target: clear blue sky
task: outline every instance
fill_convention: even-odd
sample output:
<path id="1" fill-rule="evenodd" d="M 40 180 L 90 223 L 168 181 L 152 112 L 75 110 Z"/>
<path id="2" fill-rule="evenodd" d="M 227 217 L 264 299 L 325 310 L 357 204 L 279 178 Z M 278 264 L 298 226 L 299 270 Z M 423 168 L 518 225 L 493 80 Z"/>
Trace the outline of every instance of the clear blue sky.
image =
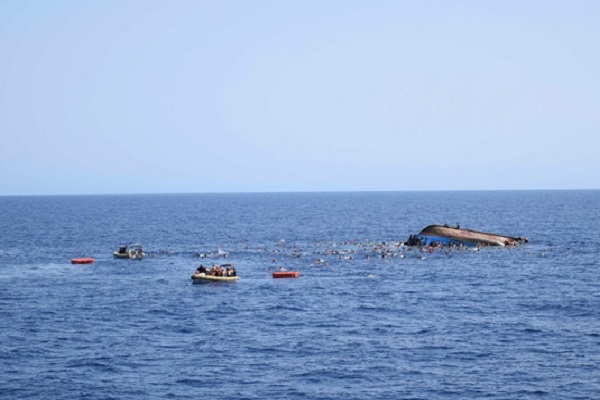
<path id="1" fill-rule="evenodd" d="M 514 189 L 600 189 L 600 1 L 182 1 L 13 1 L 0 1 L 0 195 L 195 192 Z"/>

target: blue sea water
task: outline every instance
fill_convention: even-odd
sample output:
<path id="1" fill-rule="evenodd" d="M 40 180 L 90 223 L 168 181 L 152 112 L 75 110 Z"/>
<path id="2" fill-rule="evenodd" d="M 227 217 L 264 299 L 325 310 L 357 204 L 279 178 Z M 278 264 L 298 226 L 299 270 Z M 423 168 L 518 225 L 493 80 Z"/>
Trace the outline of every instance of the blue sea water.
<path id="1" fill-rule="evenodd" d="M 600 235 L 600 191 L 500 191 L 496 192 L 411 192 L 0 197 L 0 398 L 5 399 L 392 399 L 600 399 Z M 419 253 L 399 244 L 428 224 L 445 223 L 531 239 L 529 244 L 516 248 L 486 248 L 479 251 Z M 199 264 L 234 262 L 241 279 L 237 283 L 193 285 L 190 276 Z M 141 242 L 149 256 L 140 261 L 112 259 L 118 245 Z M 280 266 L 302 272 L 299 279 L 272 279 L 270 271 Z M 93 265 L 70 265 L 73 257 L 95 257 Z M 230 256 L 199 259 L 195 253 L 217 252 L 219 248 Z"/>

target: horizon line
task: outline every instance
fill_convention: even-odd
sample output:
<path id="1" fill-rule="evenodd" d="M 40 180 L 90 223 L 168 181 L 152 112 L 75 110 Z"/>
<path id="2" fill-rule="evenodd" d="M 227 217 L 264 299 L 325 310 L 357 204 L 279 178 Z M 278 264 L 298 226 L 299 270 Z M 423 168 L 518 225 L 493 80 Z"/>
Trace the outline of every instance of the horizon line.
<path id="1" fill-rule="evenodd" d="M 71 196 L 131 196 L 154 195 L 199 195 L 222 194 L 310 194 L 343 193 L 395 193 L 410 192 L 414 193 L 419 192 L 531 192 L 554 191 L 596 191 L 600 190 L 599 188 L 571 188 L 567 189 L 546 188 L 544 189 L 414 189 L 392 190 L 313 190 L 279 191 L 222 191 L 200 192 L 120 192 L 98 193 L 55 193 L 37 194 L 33 193 L 25 194 L 0 194 L 0 197 L 48 197 Z"/>

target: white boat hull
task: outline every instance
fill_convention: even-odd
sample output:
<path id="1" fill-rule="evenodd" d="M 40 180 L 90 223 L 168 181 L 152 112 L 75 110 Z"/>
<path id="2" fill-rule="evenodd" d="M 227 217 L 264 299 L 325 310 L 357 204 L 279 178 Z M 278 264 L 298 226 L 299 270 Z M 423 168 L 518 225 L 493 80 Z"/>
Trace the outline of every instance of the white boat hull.
<path id="1" fill-rule="evenodd" d="M 227 277 L 223 276 L 219 276 L 207 275 L 203 273 L 199 274 L 195 274 L 191 276 L 193 283 L 200 283 L 223 282 L 232 282 L 236 281 L 240 279 L 239 276 L 231 276 Z"/>

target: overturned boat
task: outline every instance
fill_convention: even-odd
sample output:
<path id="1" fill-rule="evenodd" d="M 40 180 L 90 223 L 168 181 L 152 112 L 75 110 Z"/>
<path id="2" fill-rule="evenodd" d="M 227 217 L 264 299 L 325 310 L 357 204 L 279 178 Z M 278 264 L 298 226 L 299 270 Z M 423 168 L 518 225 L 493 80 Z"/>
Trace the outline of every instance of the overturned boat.
<path id="1" fill-rule="evenodd" d="M 528 238 L 515 237 L 489 233 L 479 231 L 470 229 L 463 229 L 459 226 L 455 227 L 451 227 L 447 225 L 431 225 L 426 227 L 418 235 L 411 235 L 405 244 L 409 246 L 433 246 L 437 245 L 448 246 L 456 245 L 471 246 L 515 246 L 519 244 L 528 242 Z"/>

